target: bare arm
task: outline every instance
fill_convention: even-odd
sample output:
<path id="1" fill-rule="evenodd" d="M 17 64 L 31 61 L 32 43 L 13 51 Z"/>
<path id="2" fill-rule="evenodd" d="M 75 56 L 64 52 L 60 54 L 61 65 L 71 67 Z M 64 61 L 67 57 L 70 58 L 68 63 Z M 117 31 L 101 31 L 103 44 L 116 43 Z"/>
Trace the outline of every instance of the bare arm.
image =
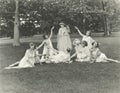
<path id="1" fill-rule="evenodd" d="M 37 56 L 45 56 L 45 54 L 37 54 Z"/>
<path id="2" fill-rule="evenodd" d="M 51 32 L 49 37 L 51 40 L 51 38 L 53 34 L 54 25 L 51 29 Z"/>
<path id="3" fill-rule="evenodd" d="M 40 53 L 36 50 L 35 49 L 36 56 L 46 56 L 43 54 L 38 54 Z"/>
<path id="4" fill-rule="evenodd" d="M 45 42 L 44 41 L 35 49 L 37 50 L 43 46 Z"/>
<path id="5" fill-rule="evenodd" d="M 81 32 L 76 25 L 75 27 L 74 25 L 75 28 L 82 37 L 85 36 L 85 35 L 81 33 Z"/>
<path id="6" fill-rule="evenodd" d="M 70 59 L 76 56 L 77 54 L 78 53 L 74 53 L 70 58 Z"/>

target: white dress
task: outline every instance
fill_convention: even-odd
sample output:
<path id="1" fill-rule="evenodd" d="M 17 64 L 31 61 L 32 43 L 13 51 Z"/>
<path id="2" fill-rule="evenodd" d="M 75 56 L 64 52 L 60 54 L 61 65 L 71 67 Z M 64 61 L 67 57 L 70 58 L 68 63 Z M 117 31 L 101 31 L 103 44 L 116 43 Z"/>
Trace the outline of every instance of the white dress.
<path id="1" fill-rule="evenodd" d="M 76 46 L 75 50 L 76 48 L 77 57 L 76 61 L 82 62 L 86 61 L 90 61 L 90 52 L 88 47 L 83 47 L 85 48 L 81 47 L 77 48 Z"/>
<path id="2" fill-rule="evenodd" d="M 72 45 L 71 40 L 69 34 L 69 29 L 66 27 L 62 27 L 64 28 L 60 28 L 58 33 L 57 42 L 57 47 L 59 51 L 60 51 L 67 52 L 65 51 L 69 48 L 72 49 Z"/>
<path id="3" fill-rule="evenodd" d="M 95 57 L 95 62 L 108 62 L 107 59 L 108 59 L 106 55 L 103 53 L 97 48 L 93 50 L 92 51 L 92 58 L 94 59 Z"/>
<path id="4" fill-rule="evenodd" d="M 54 63 L 62 63 L 60 62 L 64 63 L 68 63 L 70 60 L 70 54 L 68 53 L 62 52 L 64 51 L 59 51 L 58 54 L 54 55 L 51 57 L 51 61 Z"/>
<path id="5" fill-rule="evenodd" d="M 83 36 L 82 41 L 86 41 L 88 45 L 87 47 L 90 49 L 92 48 L 92 43 L 95 41 L 89 36 Z"/>
<path id="6" fill-rule="evenodd" d="M 18 65 L 18 67 L 23 68 L 30 67 L 34 67 L 34 63 L 38 62 L 39 61 L 40 61 L 38 56 L 36 56 L 38 53 L 38 51 L 35 51 L 31 52 L 30 49 L 27 49 L 25 55 L 24 56 L 20 61 Z"/>
<path id="7" fill-rule="evenodd" d="M 43 55 L 46 54 L 47 56 L 48 57 L 54 55 L 55 51 L 56 52 L 54 48 L 53 47 L 52 43 L 50 39 L 48 39 L 44 41 L 44 42 Z M 46 56 L 43 56 L 42 55 L 40 62 L 45 62 L 47 60 Z"/>

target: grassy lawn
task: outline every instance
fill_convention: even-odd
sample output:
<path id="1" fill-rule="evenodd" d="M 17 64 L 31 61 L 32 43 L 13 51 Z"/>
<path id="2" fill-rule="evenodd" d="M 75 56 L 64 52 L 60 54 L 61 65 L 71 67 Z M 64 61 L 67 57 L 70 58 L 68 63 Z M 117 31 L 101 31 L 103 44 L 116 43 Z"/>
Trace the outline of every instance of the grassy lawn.
<path id="1" fill-rule="evenodd" d="M 50 64 L 38 65 L 34 68 L 23 69 L 17 70 L 3 70 L 3 68 L 19 60 L 20 60 L 28 46 L 27 44 L 23 44 L 19 47 L 12 47 L 12 45 L 1 45 L 0 48 L 0 93 L 120 93 L 120 64 L 114 63 L 95 63 L 91 64 L 85 63 L 79 63 L 75 62 L 71 64 Z M 109 57 L 115 59 L 120 60 L 120 45 L 119 38 L 97 38 L 97 41 L 101 42 L 101 50 Z M 42 50 L 41 48 L 40 53 Z"/>

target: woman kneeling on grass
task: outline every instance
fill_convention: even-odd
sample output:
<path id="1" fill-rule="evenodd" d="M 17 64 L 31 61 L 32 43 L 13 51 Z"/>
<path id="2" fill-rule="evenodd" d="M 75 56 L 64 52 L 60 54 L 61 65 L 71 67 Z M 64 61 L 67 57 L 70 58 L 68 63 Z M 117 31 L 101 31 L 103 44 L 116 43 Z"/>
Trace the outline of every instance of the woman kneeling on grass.
<path id="1" fill-rule="evenodd" d="M 97 42 L 93 42 L 92 45 L 92 47 L 90 51 L 91 51 L 91 61 L 94 62 L 113 62 L 120 63 L 120 61 L 109 58 L 103 53 L 100 51 L 99 47 L 99 43 Z"/>
<path id="2" fill-rule="evenodd" d="M 29 43 L 30 48 L 26 50 L 24 57 L 19 61 L 5 68 L 6 69 L 20 68 L 25 68 L 32 67 L 36 66 L 33 64 L 38 63 L 39 63 L 40 59 L 39 60 L 39 56 L 45 56 L 40 54 L 39 54 L 35 47 L 35 44 L 33 43 Z"/>

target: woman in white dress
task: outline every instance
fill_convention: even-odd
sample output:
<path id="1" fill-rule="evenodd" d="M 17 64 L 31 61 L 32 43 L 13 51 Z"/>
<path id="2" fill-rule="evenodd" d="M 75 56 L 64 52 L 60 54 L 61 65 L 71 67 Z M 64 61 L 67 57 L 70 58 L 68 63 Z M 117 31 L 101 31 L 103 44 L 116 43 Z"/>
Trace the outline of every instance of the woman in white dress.
<path id="1" fill-rule="evenodd" d="M 90 52 L 88 47 L 87 46 L 87 42 L 86 41 L 82 41 L 82 45 L 79 39 L 77 39 L 73 42 L 76 42 L 74 43 L 75 47 L 75 51 L 77 51 L 70 57 L 72 58 L 76 56 L 77 56 L 76 61 L 81 62 L 89 62 L 90 60 Z"/>
<path id="2" fill-rule="evenodd" d="M 31 43 L 29 44 L 30 48 L 26 50 L 24 57 L 19 61 L 5 68 L 6 69 L 20 68 L 23 68 L 34 67 L 34 64 L 39 62 L 40 61 L 39 56 L 43 56 L 40 54 L 39 54 L 35 47 L 35 44 L 33 43 Z"/>
<path id="3" fill-rule="evenodd" d="M 77 57 L 76 61 L 78 59 L 81 54 L 81 51 L 80 53 L 82 46 L 81 45 L 81 41 L 80 40 L 76 38 L 73 42 L 74 47 L 75 51 L 75 52 L 71 57 L 71 59 L 75 57 L 76 56 Z"/>
<path id="4" fill-rule="evenodd" d="M 69 32 L 70 34 L 70 30 L 69 26 L 64 26 L 66 25 L 62 22 L 58 25 L 60 25 L 60 30 L 59 28 L 57 39 L 57 47 L 59 51 L 60 51 L 67 52 L 65 51 L 69 48 L 70 49 L 72 49 L 72 46 L 70 37 Z"/>
<path id="5" fill-rule="evenodd" d="M 52 56 L 51 55 L 50 61 L 53 63 L 71 63 L 70 58 L 70 54 L 71 50 L 69 49 L 65 50 L 68 52 L 58 51 L 58 53 Z"/>
<path id="6" fill-rule="evenodd" d="M 80 30 L 79 31 L 78 27 L 75 26 L 75 28 L 78 32 L 83 38 L 82 37 L 82 41 L 86 41 L 88 44 L 88 48 L 91 49 L 92 48 L 92 44 L 95 40 L 92 39 L 91 35 L 91 31 L 88 31 L 87 30 L 86 35 L 82 34 Z"/>
<path id="7" fill-rule="evenodd" d="M 98 42 L 94 42 L 92 43 L 91 54 L 91 61 L 94 62 L 111 62 L 109 61 L 113 62 L 120 63 L 120 61 L 109 58 L 103 53 L 100 51 L 99 47 L 99 43 Z"/>
<path id="8" fill-rule="evenodd" d="M 51 32 L 50 36 L 46 35 L 43 36 L 44 40 L 43 41 L 37 48 L 38 49 L 42 47 L 43 46 L 44 46 L 43 51 L 43 55 L 47 55 L 46 56 L 42 56 L 40 62 L 48 62 L 49 64 L 49 61 L 47 61 L 48 57 L 49 57 L 53 55 L 57 52 L 53 47 L 51 40 L 52 35 L 54 27 L 51 28 Z"/>

